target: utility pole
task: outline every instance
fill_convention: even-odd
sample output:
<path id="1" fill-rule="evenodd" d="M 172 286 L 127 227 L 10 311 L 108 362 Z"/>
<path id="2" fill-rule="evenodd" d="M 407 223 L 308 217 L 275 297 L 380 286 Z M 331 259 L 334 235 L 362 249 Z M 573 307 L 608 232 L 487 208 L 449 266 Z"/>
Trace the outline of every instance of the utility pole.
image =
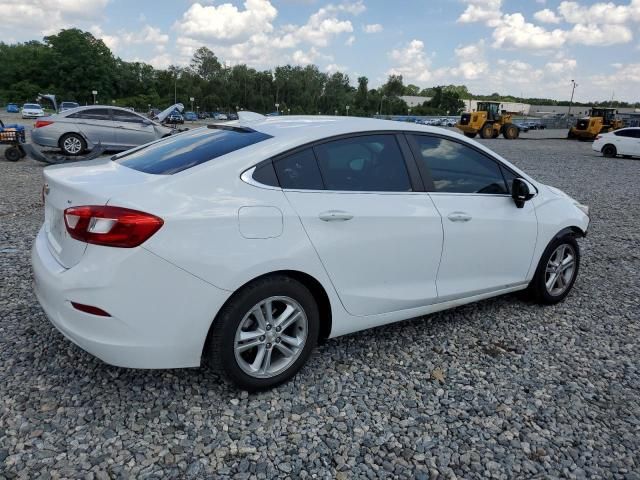
<path id="1" fill-rule="evenodd" d="M 570 104 L 567 115 L 567 127 L 569 127 L 570 117 L 572 106 L 574 96 L 575 88 L 578 86 L 574 79 L 571 80 L 572 84 L 572 92 L 570 102 Z"/>

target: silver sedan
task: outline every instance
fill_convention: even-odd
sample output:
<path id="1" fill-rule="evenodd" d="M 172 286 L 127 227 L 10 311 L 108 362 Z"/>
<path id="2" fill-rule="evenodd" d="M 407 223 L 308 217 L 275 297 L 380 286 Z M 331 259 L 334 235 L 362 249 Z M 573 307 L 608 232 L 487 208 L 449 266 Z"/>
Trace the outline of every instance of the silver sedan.
<path id="1" fill-rule="evenodd" d="M 35 122 L 31 135 L 32 141 L 40 146 L 59 148 L 67 155 L 79 155 L 92 149 L 100 143 L 106 150 L 120 151 L 129 149 L 161 138 L 171 134 L 173 130 L 127 109 L 116 107 L 93 105 L 71 109 L 55 115 L 41 118 Z"/>

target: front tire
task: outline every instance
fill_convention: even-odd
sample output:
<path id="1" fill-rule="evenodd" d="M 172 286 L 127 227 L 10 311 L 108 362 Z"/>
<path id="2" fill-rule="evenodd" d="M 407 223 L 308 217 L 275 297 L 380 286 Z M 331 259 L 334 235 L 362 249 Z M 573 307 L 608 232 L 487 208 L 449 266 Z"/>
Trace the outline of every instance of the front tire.
<path id="1" fill-rule="evenodd" d="M 565 299 L 570 292 L 578 275 L 580 263 L 580 252 L 578 244 L 574 236 L 570 234 L 566 234 L 553 240 L 548 246 L 541 258 L 534 277 L 529 286 L 529 292 L 538 303 L 545 304 L 556 304 Z"/>
<path id="2" fill-rule="evenodd" d="M 82 136 L 78 134 L 74 133 L 70 133 L 63 136 L 60 140 L 59 144 L 62 151 L 65 155 L 72 156 L 76 156 L 81 154 L 85 151 L 87 147 L 86 142 Z"/>
<path id="3" fill-rule="evenodd" d="M 264 390 L 280 384 L 292 378 L 306 362 L 317 342 L 319 331 L 319 312 L 317 304 L 311 292 L 303 285 L 290 277 L 280 275 L 262 278 L 242 288 L 227 303 L 218 314 L 212 326 L 204 353 L 211 367 L 236 386 L 249 391 Z"/>
<path id="4" fill-rule="evenodd" d="M 475 138 L 477 135 L 477 133 L 475 133 L 465 132 L 464 135 L 469 138 Z"/>
<path id="5" fill-rule="evenodd" d="M 615 146 L 610 144 L 606 144 L 602 149 L 602 152 L 603 156 L 610 158 L 616 157 L 617 153 L 617 150 Z"/>

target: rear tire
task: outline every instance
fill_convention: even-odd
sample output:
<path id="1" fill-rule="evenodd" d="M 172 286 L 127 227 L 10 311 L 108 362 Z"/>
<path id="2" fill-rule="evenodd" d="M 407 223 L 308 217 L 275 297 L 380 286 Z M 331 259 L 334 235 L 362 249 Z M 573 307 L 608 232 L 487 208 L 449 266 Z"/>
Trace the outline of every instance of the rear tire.
<path id="1" fill-rule="evenodd" d="M 602 152 L 603 156 L 610 158 L 614 158 L 617 154 L 617 150 L 615 146 L 610 144 L 606 144 L 602 149 Z"/>
<path id="2" fill-rule="evenodd" d="M 518 128 L 515 125 L 511 124 L 506 124 L 503 128 L 503 134 L 504 138 L 511 140 L 516 139 L 518 138 L 519 134 Z"/>
<path id="3" fill-rule="evenodd" d="M 68 133 L 61 137 L 59 144 L 62 151 L 65 155 L 72 156 L 76 156 L 81 154 L 85 151 L 87 147 L 86 142 L 82 136 L 78 134 L 74 133 Z"/>
<path id="4" fill-rule="evenodd" d="M 16 162 L 22 158 L 22 155 L 20 150 L 15 146 L 6 149 L 4 154 L 6 159 L 11 162 Z"/>
<path id="5" fill-rule="evenodd" d="M 494 130 L 493 125 L 490 123 L 486 123 L 482 128 L 480 131 L 480 137 L 484 139 L 488 139 L 493 138 Z"/>
<path id="6" fill-rule="evenodd" d="M 225 379 L 243 389 L 250 391 L 262 390 L 274 387 L 292 378 L 306 362 L 317 342 L 319 331 L 319 310 L 314 297 L 304 285 L 287 276 L 278 275 L 263 278 L 251 283 L 235 293 L 218 314 L 211 328 L 203 354 L 212 368 L 223 375 Z M 296 322 L 289 325 L 283 322 L 278 326 L 278 319 L 289 308 L 289 319 L 296 317 Z"/>
<path id="7" fill-rule="evenodd" d="M 469 138 L 475 138 L 477 135 L 477 133 L 473 133 L 465 132 L 464 135 Z"/>
<path id="8" fill-rule="evenodd" d="M 566 298 L 572 289 L 579 271 L 580 261 L 580 252 L 578 244 L 574 236 L 569 233 L 553 240 L 545 250 L 540 260 L 535 274 L 528 288 L 528 292 L 539 304 L 557 304 Z"/>

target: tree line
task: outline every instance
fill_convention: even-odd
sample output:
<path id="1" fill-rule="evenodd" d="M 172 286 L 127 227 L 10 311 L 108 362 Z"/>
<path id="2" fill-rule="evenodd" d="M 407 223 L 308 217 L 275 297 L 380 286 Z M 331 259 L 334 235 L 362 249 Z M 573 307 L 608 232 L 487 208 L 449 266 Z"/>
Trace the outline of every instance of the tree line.
<path id="1" fill-rule="evenodd" d="M 33 102 L 39 93 L 54 93 L 60 101 L 76 101 L 81 104 L 92 104 L 92 91 L 96 90 L 98 103 L 131 107 L 144 112 L 151 108 L 165 108 L 177 101 L 183 103 L 187 109 L 198 107 L 200 111 L 233 111 L 241 109 L 267 113 L 274 111 L 295 114 L 348 114 L 357 116 L 388 115 L 455 115 L 465 107 L 461 100 L 474 97 L 465 86 L 448 85 L 422 89 L 415 85 L 405 85 L 402 76 L 390 75 L 385 85 L 371 89 L 366 76 L 357 77 L 354 87 L 349 76 L 344 72 L 326 73 L 314 65 L 301 66 L 283 65 L 267 70 L 257 70 L 242 64 L 227 67 L 208 47 L 201 47 L 194 54 L 188 66 L 171 66 L 165 70 L 140 62 L 128 62 L 116 57 L 101 39 L 78 29 L 67 29 L 38 41 L 13 44 L 0 43 L 0 104 Z M 410 109 L 400 97 L 406 95 L 429 97 L 422 104 Z M 534 103 L 529 99 L 502 97 L 498 93 L 481 98 Z M 545 104 L 563 104 L 545 99 Z"/>

